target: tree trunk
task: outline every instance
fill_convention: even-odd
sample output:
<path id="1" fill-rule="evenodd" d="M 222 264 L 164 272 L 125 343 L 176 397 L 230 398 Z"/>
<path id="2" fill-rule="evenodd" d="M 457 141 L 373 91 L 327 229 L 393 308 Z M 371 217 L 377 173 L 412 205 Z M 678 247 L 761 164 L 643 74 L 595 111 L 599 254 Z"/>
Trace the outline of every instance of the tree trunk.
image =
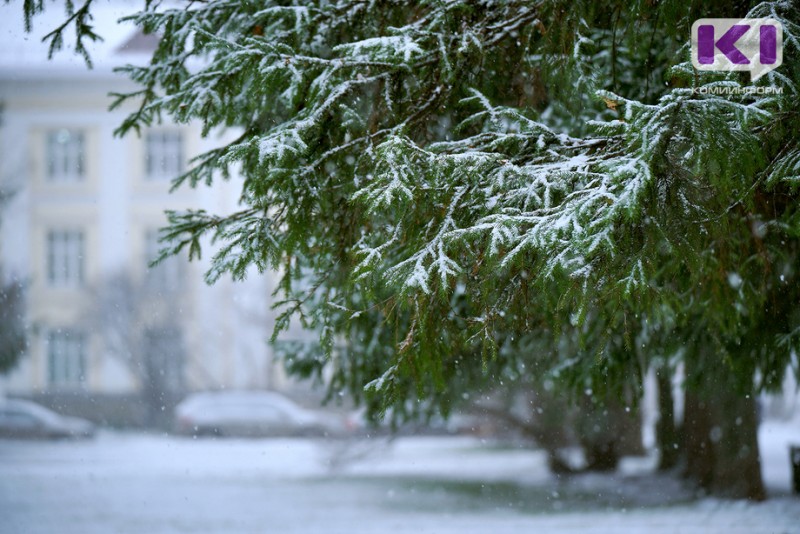
<path id="1" fill-rule="evenodd" d="M 684 429 L 686 464 L 686 475 L 695 481 L 712 495 L 730 498 L 742 498 L 760 501 L 766 497 L 762 479 L 757 434 L 758 423 L 754 393 L 738 391 L 726 365 L 720 361 L 719 364 L 695 370 L 694 388 L 686 391 Z"/>
<path id="2" fill-rule="evenodd" d="M 638 393 L 632 390 L 626 390 L 621 398 L 616 392 L 608 392 L 602 395 L 594 394 L 583 395 L 578 403 L 578 410 L 576 414 L 576 431 L 579 442 L 584 451 L 587 471 L 611 471 L 616 469 L 621 458 L 625 456 L 640 456 L 646 454 L 642 441 L 642 429 L 640 403 L 634 396 Z"/>
<path id="3" fill-rule="evenodd" d="M 712 406 L 712 412 L 715 426 L 710 433 L 715 452 L 715 463 L 714 476 L 710 490 L 712 494 L 725 497 L 744 498 L 759 501 L 766 499 L 766 495 L 762 480 L 759 447 L 757 439 L 758 420 L 756 403 L 754 394 L 739 395 L 730 390 L 720 395 L 720 400 Z"/>
<path id="4" fill-rule="evenodd" d="M 714 473 L 714 453 L 710 438 L 712 428 L 711 415 L 708 403 L 696 392 L 688 389 L 685 394 L 683 433 L 684 442 L 683 447 L 686 463 L 684 474 L 703 488 L 709 490 L 712 484 Z"/>
<path id="5" fill-rule="evenodd" d="M 678 431 L 675 423 L 674 408 L 674 401 L 672 389 L 672 380 L 670 370 L 665 364 L 656 370 L 658 393 L 659 417 L 656 427 L 656 439 L 660 455 L 658 469 L 662 471 L 669 470 L 677 466 L 681 454 Z"/>

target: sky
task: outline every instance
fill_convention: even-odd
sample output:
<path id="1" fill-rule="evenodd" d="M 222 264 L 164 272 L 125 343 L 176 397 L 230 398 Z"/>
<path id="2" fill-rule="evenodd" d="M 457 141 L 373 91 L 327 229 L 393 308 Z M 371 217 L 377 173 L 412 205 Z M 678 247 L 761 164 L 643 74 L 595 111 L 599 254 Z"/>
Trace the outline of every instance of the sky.
<path id="1" fill-rule="evenodd" d="M 7 4 L 3 2 L 0 6 L 0 69 L 5 70 L 39 68 L 46 66 L 50 69 L 57 69 L 81 67 L 85 65 L 83 59 L 74 53 L 74 26 L 70 26 L 65 34 L 65 45 L 63 50 L 55 54 L 51 61 L 47 62 L 48 43 L 42 43 L 42 37 L 65 21 L 67 16 L 62 2 L 47 2 L 45 12 L 35 17 L 32 32 L 27 34 L 24 30 L 24 21 L 22 1 L 16 0 Z M 128 40 L 134 31 L 134 26 L 130 23 L 119 23 L 118 19 L 132 12 L 139 2 L 129 2 L 100 0 L 92 4 L 92 13 L 95 30 L 104 38 L 102 42 L 86 42 L 96 70 L 107 71 L 128 61 L 117 53 L 121 45 Z"/>

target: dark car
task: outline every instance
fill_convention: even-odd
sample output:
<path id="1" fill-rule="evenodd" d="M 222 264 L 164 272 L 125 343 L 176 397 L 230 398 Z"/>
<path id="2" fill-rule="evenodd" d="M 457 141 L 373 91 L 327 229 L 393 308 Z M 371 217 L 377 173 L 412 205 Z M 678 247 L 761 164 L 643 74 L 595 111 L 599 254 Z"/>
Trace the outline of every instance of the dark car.
<path id="1" fill-rule="evenodd" d="M 64 416 L 35 403 L 30 401 L 15 399 L 0 399 L 0 438 L 48 439 L 69 438 L 87 438 L 94 435 L 95 427 L 91 422 L 80 418 Z"/>

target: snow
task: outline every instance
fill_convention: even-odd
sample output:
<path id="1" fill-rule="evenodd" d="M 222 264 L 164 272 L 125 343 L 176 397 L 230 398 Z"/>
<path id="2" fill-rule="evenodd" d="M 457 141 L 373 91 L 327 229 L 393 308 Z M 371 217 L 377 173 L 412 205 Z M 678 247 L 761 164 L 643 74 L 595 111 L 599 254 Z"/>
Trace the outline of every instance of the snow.
<path id="1" fill-rule="evenodd" d="M 409 62 L 413 56 L 422 54 L 424 51 L 413 39 L 406 35 L 398 35 L 396 36 L 388 36 L 369 38 L 359 41 L 336 46 L 333 51 L 343 52 L 357 59 L 369 62 L 376 51 L 397 57 L 402 57 L 403 62 Z"/>
<path id="2" fill-rule="evenodd" d="M 800 422 L 767 422 L 760 430 L 765 479 L 772 497 L 763 504 L 709 499 L 694 500 L 675 478 L 642 476 L 653 464 L 653 458 L 626 459 L 617 475 L 591 475 L 556 479 L 546 471 L 546 456 L 540 451 L 495 445 L 470 437 L 440 438 L 405 438 L 394 441 L 332 442 L 287 439 L 257 440 L 180 439 L 164 436 L 105 432 L 94 442 L 0 442 L 0 533 L 69 533 L 146 532 L 156 534 L 184 532 L 218 533 L 453 533 L 584 532 L 711 533 L 800 533 L 800 498 L 789 495 L 788 443 L 800 442 Z"/>
<path id="3" fill-rule="evenodd" d="M 392 365 L 379 377 L 375 379 L 370 382 L 364 387 L 365 391 L 381 391 L 386 386 L 387 382 L 391 382 L 394 381 L 397 370 L 397 365 Z"/>
<path id="4" fill-rule="evenodd" d="M 735 272 L 730 272 L 727 277 L 730 286 L 734 289 L 737 289 L 742 286 L 743 280 L 739 274 Z"/>
<path id="5" fill-rule="evenodd" d="M 269 159 L 274 159 L 280 162 L 284 160 L 287 156 L 298 154 L 307 149 L 307 146 L 297 131 L 292 129 L 277 132 L 261 138 L 258 143 L 259 157 L 262 162 Z"/>

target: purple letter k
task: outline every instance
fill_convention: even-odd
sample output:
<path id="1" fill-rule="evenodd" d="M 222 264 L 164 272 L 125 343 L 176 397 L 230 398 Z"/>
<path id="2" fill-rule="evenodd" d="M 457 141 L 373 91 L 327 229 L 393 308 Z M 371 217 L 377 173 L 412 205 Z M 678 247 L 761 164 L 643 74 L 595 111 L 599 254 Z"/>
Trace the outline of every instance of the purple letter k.
<path id="1" fill-rule="evenodd" d="M 750 64 L 749 59 L 739 50 L 734 46 L 737 40 L 750 29 L 750 25 L 739 25 L 738 24 L 730 27 L 726 33 L 717 41 L 714 40 L 714 27 L 711 25 L 700 25 L 697 30 L 698 46 L 698 60 L 700 64 L 714 64 L 715 47 L 721 52 L 734 64 Z"/>

